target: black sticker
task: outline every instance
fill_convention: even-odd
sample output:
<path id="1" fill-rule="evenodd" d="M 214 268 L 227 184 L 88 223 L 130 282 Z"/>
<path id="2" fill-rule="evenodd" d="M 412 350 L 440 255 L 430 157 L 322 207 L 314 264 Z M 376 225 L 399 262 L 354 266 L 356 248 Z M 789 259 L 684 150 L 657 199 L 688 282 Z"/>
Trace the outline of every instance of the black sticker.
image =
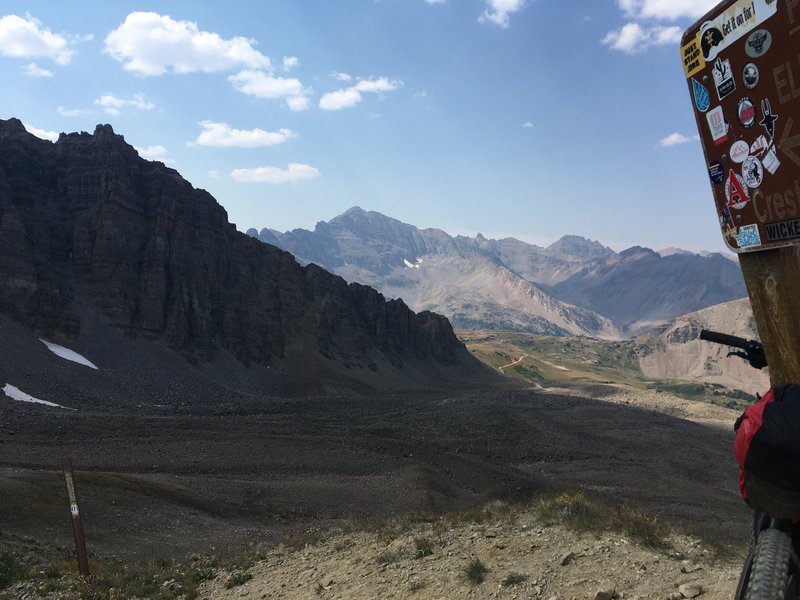
<path id="1" fill-rule="evenodd" d="M 708 166 L 709 173 L 712 183 L 718 184 L 722 183 L 725 179 L 725 171 L 723 166 L 720 161 L 712 161 Z"/>
<path id="2" fill-rule="evenodd" d="M 774 139 L 775 129 L 775 123 L 778 119 L 778 115 L 773 115 L 771 112 L 771 107 L 768 99 L 764 99 L 761 103 L 763 118 L 759 124 L 764 127 L 771 139 Z"/>
<path id="3" fill-rule="evenodd" d="M 718 58 L 715 62 L 712 71 L 718 96 L 720 101 L 732 93 L 736 88 L 735 82 L 729 59 L 722 60 Z"/>

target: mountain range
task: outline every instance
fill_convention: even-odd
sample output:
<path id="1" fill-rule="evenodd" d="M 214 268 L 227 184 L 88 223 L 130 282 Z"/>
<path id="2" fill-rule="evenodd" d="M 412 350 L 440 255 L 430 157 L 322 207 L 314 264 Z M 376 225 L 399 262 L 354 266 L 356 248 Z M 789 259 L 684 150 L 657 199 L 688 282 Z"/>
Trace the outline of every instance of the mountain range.
<path id="1" fill-rule="evenodd" d="M 690 312 L 747 295 L 739 265 L 719 253 L 696 254 L 672 248 L 662 253 L 636 246 L 618 253 L 600 243 L 577 236 L 565 236 L 546 248 L 511 238 L 492 240 L 479 234 L 474 237 L 452 236 L 439 229 L 421 229 L 381 214 L 354 207 L 327 222 L 318 222 L 313 232 L 303 229 L 281 232 L 271 229 L 249 229 L 248 235 L 292 253 L 303 264 L 315 263 L 349 281 L 364 283 L 393 298 L 400 298 L 414 310 L 429 310 L 447 316 L 455 328 L 498 329 L 558 335 L 585 335 L 609 339 L 628 338 Z"/>
<path id="2" fill-rule="evenodd" d="M 301 266 L 290 253 L 257 241 L 237 231 L 213 196 L 196 188 L 163 163 L 145 160 L 108 125 L 98 125 L 94 132 L 62 134 L 54 144 L 29 134 L 18 119 L 0 121 L 0 312 L 4 351 L 0 353 L 0 385 L 34 370 L 12 348 L 30 348 L 27 357 L 40 363 L 37 336 L 78 348 L 101 368 L 115 363 L 122 373 L 121 355 L 149 364 L 145 355 L 168 351 L 216 380 L 260 382 L 255 390 L 299 391 L 346 380 L 387 386 L 389 380 L 422 385 L 481 371 L 481 365 L 464 349 L 444 317 L 428 312 L 414 313 L 399 299 L 386 300 L 380 293 L 362 284 L 348 282 L 315 265 Z M 37 377 L 30 385 L 43 387 L 48 377 Z M 231 367 L 222 373 L 212 371 L 222 363 Z M 164 385 L 173 385 L 166 370 Z"/>

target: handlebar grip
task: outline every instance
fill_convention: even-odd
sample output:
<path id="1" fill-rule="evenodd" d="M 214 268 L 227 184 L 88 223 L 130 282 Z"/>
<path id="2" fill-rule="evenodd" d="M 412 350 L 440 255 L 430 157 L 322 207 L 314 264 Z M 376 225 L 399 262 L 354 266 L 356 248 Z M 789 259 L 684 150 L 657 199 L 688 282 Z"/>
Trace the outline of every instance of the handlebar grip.
<path id="1" fill-rule="evenodd" d="M 748 341 L 745 338 L 703 329 L 700 333 L 700 339 L 712 342 L 739 348 L 746 349 Z"/>

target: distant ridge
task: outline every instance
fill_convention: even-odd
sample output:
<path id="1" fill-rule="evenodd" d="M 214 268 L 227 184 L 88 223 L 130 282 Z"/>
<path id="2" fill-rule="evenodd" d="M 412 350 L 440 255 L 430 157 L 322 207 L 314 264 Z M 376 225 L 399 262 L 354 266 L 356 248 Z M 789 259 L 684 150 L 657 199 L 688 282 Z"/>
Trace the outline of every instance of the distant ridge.
<path id="1" fill-rule="evenodd" d="M 478 233 L 475 237 L 451 236 L 439 229 L 420 229 L 382 214 L 354 207 L 327 222 L 319 221 L 313 231 L 298 229 L 283 233 L 267 229 L 250 229 L 247 234 L 292 252 L 302 263 L 315 263 L 349 280 L 369 284 L 390 297 L 401 298 L 414 310 L 431 310 L 446 315 L 456 327 L 502 329 L 560 335 L 585 335 L 603 338 L 629 337 L 694 310 L 746 296 L 745 286 L 737 264 L 717 252 L 703 255 L 671 248 L 659 253 L 637 246 L 618 253 L 596 241 L 568 234 L 544 249 L 513 238 L 491 240 Z"/>

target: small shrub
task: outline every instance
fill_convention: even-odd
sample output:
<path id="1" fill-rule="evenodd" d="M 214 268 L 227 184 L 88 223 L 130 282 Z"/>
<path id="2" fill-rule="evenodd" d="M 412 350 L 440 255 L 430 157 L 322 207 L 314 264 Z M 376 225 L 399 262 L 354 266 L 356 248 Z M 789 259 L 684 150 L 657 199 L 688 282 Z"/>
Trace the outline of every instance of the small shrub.
<path id="1" fill-rule="evenodd" d="M 433 543 L 429 538 L 425 537 L 417 537 L 414 541 L 415 545 L 415 549 L 414 558 L 417 559 L 425 557 L 433 554 Z"/>
<path id="2" fill-rule="evenodd" d="M 473 557 L 469 562 L 465 568 L 464 571 L 467 578 L 472 584 L 478 584 L 484 582 L 485 576 L 489 569 L 479 558 Z"/>
<path id="3" fill-rule="evenodd" d="M 425 582 L 417 580 L 414 581 L 413 581 L 409 584 L 408 588 L 410 592 L 415 593 L 422 590 L 425 586 Z"/>
<path id="4" fill-rule="evenodd" d="M 215 569 L 210 566 L 197 566 L 192 569 L 191 574 L 191 581 L 196 584 L 215 579 L 217 575 Z"/>
<path id="5" fill-rule="evenodd" d="M 232 573 L 227 582 L 225 587 L 228 589 L 242 585 L 253 578 L 252 574 L 246 571 L 237 571 Z"/>
<path id="6" fill-rule="evenodd" d="M 29 570 L 12 555 L 8 553 L 5 553 L 0 556 L 0 589 L 10 586 L 14 582 L 25 579 L 29 576 Z"/>
<path id="7" fill-rule="evenodd" d="M 547 526 L 560 522 L 559 507 L 555 500 L 551 498 L 543 498 L 538 501 L 534 507 L 534 513 L 536 520 Z"/>
<path id="8" fill-rule="evenodd" d="M 617 509 L 617 518 L 623 531 L 635 539 L 649 546 L 654 549 L 662 550 L 668 548 L 669 544 L 666 540 L 667 531 L 662 522 L 655 516 L 629 506 L 623 505 Z"/>
<path id="9" fill-rule="evenodd" d="M 514 586 L 518 584 L 522 583 L 528 579 L 526 575 L 514 572 L 510 572 L 501 582 L 503 586 L 508 587 Z"/>
<path id="10" fill-rule="evenodd" d="M 538 520 L 547 525 L 559 523 L 579 532 L 621 531 L 654 549 L 664 549 L 669 546 L 666 538 L 668 531 L 657 517 L 626 505 L 617 507 L 587 496 L 582 491 L 571 494 L 562 494 L 554 499 L 540 499 L 535 508 L 535 513 Z"/>

